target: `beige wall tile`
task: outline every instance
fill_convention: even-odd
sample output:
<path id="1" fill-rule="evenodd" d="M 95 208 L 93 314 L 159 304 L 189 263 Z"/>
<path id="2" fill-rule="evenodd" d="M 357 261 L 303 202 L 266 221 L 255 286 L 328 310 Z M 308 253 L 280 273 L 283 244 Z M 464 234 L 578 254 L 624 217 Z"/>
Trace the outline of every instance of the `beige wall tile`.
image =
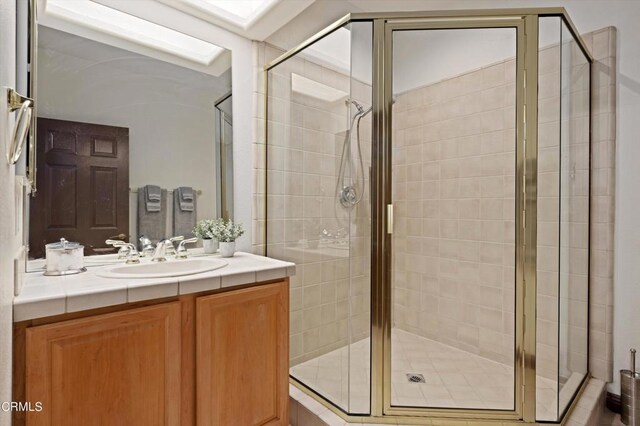
<path id="1" fill-rule="evenodd" d="M 477 350 L 497 360 L 509 359 L 513 330 L 513 249 L 514 217 L 514 95 L 515 63 L 511 60 L 469 75 L 418 89 L 412 96 L 399 95 L 395 108 L 394 195 L 399 218 L 396 222 L 395 247 L 396 307 L 395 324 L 433 338 L 447 331 L 446 343 Z M 287 79 L 284 70 L 271 83 L 282 94 L 271 101 L 269 172 L 269 233 L 270 253 L 284 253 L 284 244 L 316 239 L 320 230 L 336 227 L 333 189 L 347 118 L 337 106 L 327 106 L 286 93 Z M 591 272 L 591 336 L 605 348 L 591 352 L 591 373 L 606 380 L 611 378 L 612 285 L 615 107 L 615 31 L 608 29 L 593 34 L 594 78 L 592 139 Z M 552 307 L 558 296 L 558 243 L 554 238 L 560 212 L 567 249 L 585 249 L 586 201 L 576 198 L 580 194 L 586 195 L 584 186 L 575 185 L 563 191 L 573 191 L 560 211 L 557 152 L 560 141 L 557 53 L 548 48 L 540 54 L 540 176 L 538 216 L 540 222 L 538 287 L 540 316 L 545 320 L 539 328 L 538 365 L 551 378 L 555 370 L 557 323 Z M 292 329 L 291 344 L 294 363 L 345 342 L 345 322 L 350 310 L 347 300 L 353 281 L 368 283 L 366 261 L 355 262 L 359 276 L 350 275 L 349 264 L 335 255 L 328 258 L 287 248 L 290 257 L 300 263 L 299 274 L 292 281 L 292 305 L 299 325 Z M 370 87 L 298 58 L 288 68 L 336 88 L 351 88 L 353 97 L 371 102 Z M 564 277 L 570 285 L 568 323 L 574 324 L 572 345 L 578 349 L 587 336 L 579 331 L 584 312 L 584 282 L 578 283 L 578 273 Z M 257 183 L 265 160 L 260 131 L 255 135 L 254 164 Z M 585 269 L 585 250 L 567 258 L 570 271 Z M 265 198 L 254 197 L 255 230 L 265 227 L 260 213 Z M 575 108 L 574 141 L 585 141 L 578 116 L 586 111 Z M 353 247 L 366 260 L 368 240 L 364 237 Z M 585 155 L 571 151 L 578 170 L 585 170 Z M 365 312 L 369 296 L 353 298 L 354 307 Z M 370 156 L 370 120 L 364 133 L 366 157 Z M 366 220 L 352 233 L 362 235 L 369 230 Z M 577 103 L 585 99 L 577 91 L 570 102 Z M 366 218 L 369 211 L 360 208 L 356 215 Z M 253 97 L 262 97 L 260 84 Z M 357 319 L 366 326 L 367 316 Z M 255 237 L 256 248 L 264 242 Z M 328 288 L 318 293 L 313 287 Z M 280 217 L 292 220 L 284 225 Z"/>

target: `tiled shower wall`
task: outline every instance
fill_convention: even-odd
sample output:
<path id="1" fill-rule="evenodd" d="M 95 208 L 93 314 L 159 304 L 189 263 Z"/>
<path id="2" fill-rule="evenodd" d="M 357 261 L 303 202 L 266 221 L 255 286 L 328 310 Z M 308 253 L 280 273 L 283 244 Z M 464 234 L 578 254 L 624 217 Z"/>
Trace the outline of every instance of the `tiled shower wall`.
<path id="1" fill-rule="evenodd" d="M 537 371 L 540 376 L 556 379 L 559 374 L 561 383 L 575 373 L 583 376 L 587 370 L 587 320 L 589 241 L 589 75 L 588 62 L 574 41 L 563 34 L 562 48 L 556 44 L 541 51 L 539 56 L 538 175 L 537 243 L 538 247 L 537 282 Z"/>
<path id="2" fill-rule="evenodd" d="M 538 203 L 538 230 L 539 260 L 547 264 L 538 266 L 538 344 L 537 365 L 541 375 L 551 378 L 559 373 L 561 382 L 571 372 L 581 372 L 586 364 L 585 348 L 587 336 L 584 319 L 586 312 L 586 261 L 590 268 L 589 297 L 589 371 L 594 377 L 607 381 L 612 380 L 613 288 L 613 265 L 615 146 L 615 28 L 609 27 L 582 36 L 593 57 L 591 87 L 591 176 L 589 259 L 586 250 L 585 213 L 587 204 L 585 140 L 586 136 L 587 82 L 575 43 L 570 43 L 568 51 L 562 58 L 562 63 L 571 62 L 571 69 L 562 71 L 569 82 L 560 102 L 560 55 L 557 48 L 541 52 L 540 67 L 539 171 L 541 180 Z M 561 218 L 560 253 L 557 240 L 550 240 L 550 235 L 557 235 L 558 217 Z M 557 362 L 558 320 L 561 334 L 560 366 Z M 562 171 L 561 185 L 552 169 Z M 560 148 L 560 117 L 563 123 L 562 144 Z M 554 162 L 551 158 L 562 158 L 561 163 Z M 560 300 L 560 317 L 558 318 L 558 296 Z M 558 287 L 567 291 L 558 294 Z"/>
<path id="3" fill-rule="evenodd" d="M 592 162 L 591 185 L 591 260 L 590 303 L 589 307 L 590 329 L 589 333 L 590 345 L 589 370 L 594 377 L 608 381 L 612 380 L 613 290 L 613 248 L 615 165 L 615 131 L 616 39 L 616 28 L 610 27 L 582 36 L 595 58 L 592 73 Z M 263 66 L 266 62 L 265 57 L 266 44 L 254 42 L 254 110 L 253 163 L 255 186 L 253 219 L 254 251 L 263 255 L 265 246 L 264 235 L 265 217 L 264 213 L 265 159 L 264 128 L 265 124 Z M 292 329 L 292 347 L 299 342 L 304 333 L 297 331 L 298 336 L 293 339 L 293 333 L 297 326 L 293 324 Z M 298 276 L 292 279 L 292 287 L 299 286 L 302 275 L 299 267 Z M 296 360 L 302 360 L 303 356 L 320 352 L 315 349 L 305 353 L 303 348 Z M 299 321 L 300 314 L 292 314 L 292 319 Z"/>
<path id="4" fill-rule="evenodd" d="M 585 40 L 595 59 L 592 70 L 592 162 L 591 185 L 590 295 L 589 314 L 590 324 L 589 341 L 590 345 L 589 370 L 594 377 L 611 382 L 613 371 L 613 282 L 615 178 L 616 100 L 616 28 L 608 27 L 586 35 Z"/>
<path id="5" fill-rule="evenodd" d="M 369 336 L 370 281 L 369 277 L 370 237 L 368 181 L 370 150 L 370 116 L 365 117 L 359 126 L 365 164 L 364 176 L 359 172 L 358 193 L 365 192 L 361 202 L 354 208 L 348 209 L 340 205 L 336 195 L 336 186 L 343 148 L 352 112 L 346 102 L 349 96 L 366 106 L 370 106 L 371 88 L 345 74 L 317 64 L 299 54 L 274 68 L 269 74 L 268 126 L 267 169 L 267 196 L 256 195 L 257 235 L 266 227 L 268 243 L 266 247 L 269 256 L 296 262 L 297 268 L 296 276 L 292 278 L 290 295 L 291 319 L 290 341 L 291 347 L 291 366 Z M 336 101 L 327 101 L 292 91 L 292 73 L 345 93 Z M 282 54 L 281 50 L 261 45 L 267 62 Z M 265 160 L 259 146 L 256 153 L 259 158 L 257 167 Z M 265 199 L 267 203 L 267 222 L 263 216 Z M 356 150 L 354 131 L 352 148 Z"/>
<path id="6" fill-rule="evenodd" d="M 395 210 L 394 242 L 394 326 L 511 365 L 514 351 L 515 251 L 515 60 L 511 59 L 397 95 L 394 110 L 393 194 Z"/>
<path id="7" fill-rule="evenodd" d="M 559 208 L 560 126 L 561 91 L 560 76 L 560 46 L 556 45 L 540 51 L 538 71 L 539 75 L 538 107 L 538 184 L 537 240 L 538 247 L 537 270 L 537 289 L 536 302 L 538 306 L 536 322 L 536 366 L 538 374 L 551 379 L 557 379 L 558 371 L 558 340 L 559 336 L 558 313 L 559 282 L 558 278 L 559 266 Z M 561 29 L 559 18 L 549 18 L 557 21 L 557 30 Z M 552 418 L 558 415 L 553 413 Z"/>
<path id="8" fill-rule="evenodd" d="M 562 41 L 542 50 L 539 55 L 538 130 L 537 275 L 536 368 L 538 375 L 557 381 L 554 389 L 536 388 L 539 401 L 559 393 L 559 405 L 553 404 L 538 405 L 537 419 L 542 420 L 556 420 L 579 386 L 583 377 L 587 373 L 589 239 L 589 165 L 590 85 L 588 60 L 558 18 L 544 18 L 555 24 L 558 37 L 562 34 Z"/>
<path id="9" fill-rule="evenodd" d="M 394 111 L 394 203 L 397 210 L 394 240 L 394 326 L 512 365 L 514 349 L 514 211 L 515 120 L 514 61 L 509 60 L 397 95 Z M 537 374 L 563 383 L 575 373 L 580 377 L 587 372 L 588 221 L 589 205 L 589 89 L 588 66 L 574 42 L 540 50 L 539 88 L 538 217 Z M 548 402 L 538 406 L 538 419 L 555 420 L 559 414 L 553 402 L 559 389 L 539 387 L 539 400 Z M 581 379 L 575 377 L 561 395 L 562 402 L 570 399 Z"/>
<path id="10" fill-rule="evenodd" d="M 394 199 L 398 224 L 394 236 L 394 322 L 395 326 L 504 362 L 509 362 L 513 349 L 513 245 L 507 238 L 514 235 L 512 185 L 514 137 L 513 128 L 513 88 L 508 86 L 514 75 L 498 71 L 514 65 L 512 60 L 400 94 L 394 108 Z M 558 321 L 564 321 L 566 343 L 563 352 L 565 370 L 580 372 L 585 363 L 586 331 L 586 236 L 587 190 L 586 119 L 585 100 L 577 98 L 586 94 L 585 79 L 579 75 L 584 65 L 574 60 L 567 90 L 571 92 L 563 113 L 567 126 L 563 167 L 563 208 L 562 266 L 567 292 L 558 294 L 558 249 L 560 98 L 559 51 L 558 47 L 541 50 L 540 56 L 539 217 L 538 348 L 539 375 L 551 378 L 557 377 Z M 584 36 L 590 47 L 596 39 L 593 81 L 593 141 L 591 227 L 591 372 L 597 377 L 610 380 L 611 358 L 611 272 L 613 227 L 614 77 L 615 29 L 609 28 Z M 500 198 L 486 197 L 481 185 L 501 179 L 507 185 L 494 194 Z M 476 132 L 472 136 L 452 137 L 440 124 L 462 119 L 458 124 L 459 132 Z M 485 263 L 491 247 L 498 253 L 499 243 L 504 257 L 495 256 L 494 263 Z M 504 76 L 502 80 L 482 81 L 489 75 Z M 558 318 L 558 297 L 562 297 L 563 314 Z M 474 122 L 480 116 L 485 125 L 478 128 Z M 502 220 L 503 229 L 498 229 L 496 220 Z M 494 280 L 486 279 L 491 268 Z M 494 111 L 492 128 L 489 111 Z"/>

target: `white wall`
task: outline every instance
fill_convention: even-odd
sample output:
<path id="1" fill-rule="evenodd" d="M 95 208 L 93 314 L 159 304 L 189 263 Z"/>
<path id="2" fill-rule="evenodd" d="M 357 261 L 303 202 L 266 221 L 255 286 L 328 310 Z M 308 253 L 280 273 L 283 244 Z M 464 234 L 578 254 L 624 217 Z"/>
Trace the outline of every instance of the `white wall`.
<path id="1" fill-rule="evenodd" d="M 179 186 L 190 186 L 199 191 L 197 219 L 212 218 L 216 215 L 215 134 L 214 102 L 230 90 L 230 74 L 216 77 L 47 28 L 41 26 L 38 69 L 38 115 L 42 117 L 99 124 L 129 128 L 129 188 L 136 189 L 149 183 L 171 190 Z M 132 239 L 137 240 L 135 224 L 131 222 Z M 171 199 L 167 208 L 171 210 Z"/>
<path id="2" fill-rule="evenodd" d="M 394 33 L 393 62 L 393 89 L 394 95 L 467 73 L 515 57 L 516 53 L 516 29 L 494 28 L 492 29 L 479 29 L 419 31 L 401 31 Z"/>
<path id="3" fill-rule="evenodd" d="M 389 0 L 352 0 L 341 2 L 319 0 L 302 13 L 288 26 L 273 34 L 267 41 L 282 48 L 291 48 L 335 20 L 349 12 L 375 11 L 424 10 L 535 7 L 564 6 L 580 32 L 588 32 L 612 25 L 618 29 L 617 100 L 616 206 L 615 215 L 614 310 L 613 318 L 607 319 L 614 322 L 614 381 L 609 390 L 618 393 L 619 389 L 617 369 L 626 368 L 628 361 L 628 349 L 634 346 L 640 349 L 640 310 L 636 308 L 640 295 L 640 228 L 637 223 L 637 217 L 640 210 L 640 193 L 637 189 L 640 185 L 640 144 L 638 140 L 640 133 L 640 52 L 637 45 L 640 38 L 640 1 L 632 0 L 405 0 L 401 2 Z"/>
<path id="4" fill-rule="evenodd" d="M 14 167 L 8 166 L 4 158 L 8 141 L 10 129 L 13 125 L 13 114 L 9 117 L 6 111 L 6 102 L 0 102 L 0 206 L 4 206 L 0 210 L 0 264 L 0 401 L 11 401 L 12 331 L 12 306 L 14 273 L 13 260 L 18 250 L 20 239 L 15 232 L 15 188 Z M 15 1 L 0 1 L 0 86 L 14 86 L 15 82 Z M 0 425 L 9 425 L 11 418 L 10 413 L 0 412 Z M 3 100 L 5 95 L 3 89 L 2 94 Z"/>
<path id="5" fill-rule="evenodd" d="M 186 14 L 180 14 L 173 9 L 155 1 L 147 0 L 128 1 L 118 0 L 101 0 L 102 3 L 148 20 L 216 44 L 232 51 L 233 118 L 234 126 L 234 220 L 243 224 L 247 232 L 237 242 L 239 250 L 251 251 L 252 233 L 252 204 L 254 184 L 252 170 L 252 140 L 254 133 L 263 131 L 253 126 L 252 113 L 254 108 L 263 106 L 253 102 L 253 89 L 256 77 L 253 72 L 256 61 L 251 41 L 221 28 L 213 26 L 207 22 Z"/>

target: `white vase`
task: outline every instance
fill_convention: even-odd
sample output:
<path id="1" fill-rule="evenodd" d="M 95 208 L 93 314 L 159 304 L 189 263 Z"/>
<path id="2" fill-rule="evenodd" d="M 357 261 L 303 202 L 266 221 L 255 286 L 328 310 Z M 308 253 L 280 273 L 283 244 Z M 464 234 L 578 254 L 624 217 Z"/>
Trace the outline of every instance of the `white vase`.
<path id="1" fill-rule="evenodd" d="M 236 245 L 235 241 L 231 242 L 220 242 L 220 252 L 222 257 L 233 257 L 236 249 Z"/>
<path id="2" fill-rule="evenodd" d="M 204 253 L 209 254 L 213 254 L 217 252 L 218 248 L 218 241 L 214 239 L 203 239 L 203 245 Z"/>

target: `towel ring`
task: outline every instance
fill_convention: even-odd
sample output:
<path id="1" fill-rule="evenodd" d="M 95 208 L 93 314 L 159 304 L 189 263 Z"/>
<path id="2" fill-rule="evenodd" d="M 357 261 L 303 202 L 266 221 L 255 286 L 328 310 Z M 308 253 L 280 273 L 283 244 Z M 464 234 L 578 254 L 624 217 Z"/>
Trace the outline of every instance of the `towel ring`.
<path id="1" fill-rule="evenodd" d="M 6 154 L 7 161 L 9 165 L 14 165 L 19 159 L 23 150 L 28 132 L 32 122 L 33 106 L 33 100 L 18 94 L 14 89 L 8 89 L 8 105 L 10 113 L 17 110 L 16 122 Z"/>

